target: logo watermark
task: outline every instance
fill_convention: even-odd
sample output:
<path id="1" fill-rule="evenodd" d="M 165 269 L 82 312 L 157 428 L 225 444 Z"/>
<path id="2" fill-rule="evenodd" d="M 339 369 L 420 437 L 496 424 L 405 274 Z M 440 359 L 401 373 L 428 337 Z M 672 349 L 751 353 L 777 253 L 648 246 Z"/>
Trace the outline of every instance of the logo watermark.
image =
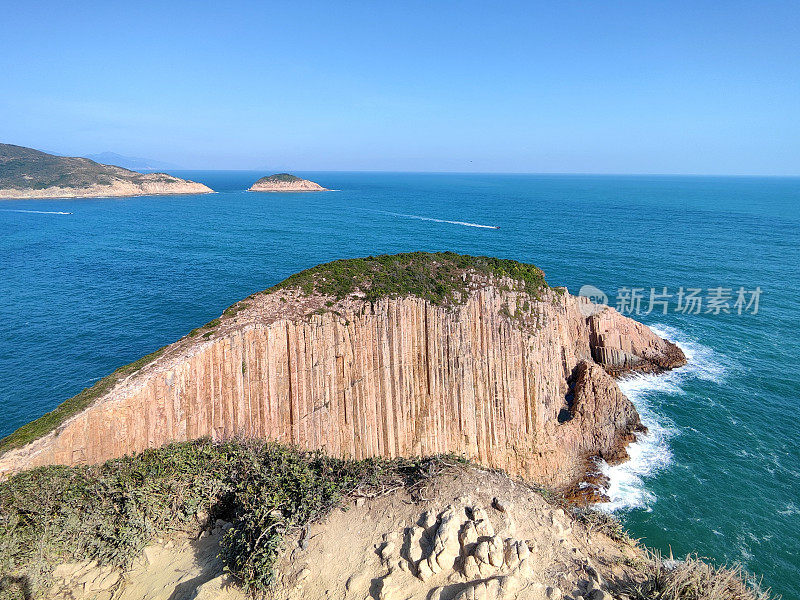
<path id="1" fill-rule="evenodd" d="M 614 306 L 619 313 L 629 315 L 666 314 L 670 313 L 691 314 L 709 314 L 713 315 L 728 314 L 758 314 L 762 290 L 759 286 L 754 289 L 718 287 L 710 288 L 680 287 L 676 290 L 670 290 L 666 287 L 659 288 L 627 287 L 618 288 L 614 302 L 610 304 L 608 296 L 600 289 L 591 285 L 585 285 L 580 288 L 578 295 L 587 299 L 579 308 L 584 316 L 590 316 L 599 312 L 609 306 Z"/>
<path id="2" fill-rule="evenodd" d="M 583 285 L 579 291 L 579 296 L 587 299 L 588 301 L 579 305 L 579 309 L 582 314 L 587 317 L 600 312 L 608 306 L 608 297 L 603 291 L 596 287 L 591 285 Z"/>

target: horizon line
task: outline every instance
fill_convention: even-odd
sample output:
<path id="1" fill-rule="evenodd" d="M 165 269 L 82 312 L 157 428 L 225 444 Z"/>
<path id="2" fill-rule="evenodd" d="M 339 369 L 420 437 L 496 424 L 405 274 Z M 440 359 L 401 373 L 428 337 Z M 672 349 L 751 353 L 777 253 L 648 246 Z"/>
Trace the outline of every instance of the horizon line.
<path id="1" fill-rule="evenodd" d="M 630 173 L 608 172 L 530 171 L 450 171 L 446 170 L 436 171 L 395 170 L 375 169 L 277 169 L 274 173 L 286 172 L 311 173 L 360 173 L 411 174 L 494 175 L 548 175 L 571 176 L 620 176 L 643 177 L 730 177 L 753 178 L 800 178 L 800 174 L 757 174 L 749 173 L 741 174 L 719 173 L 656 173 L 642 172 Z M 169 169 L 175 171 L 264 172 L 271 169 L 248 168 L 233 169 L 186 167 Z M 153 169 L 143 169 L 147 171 L 157 171 Z"/>

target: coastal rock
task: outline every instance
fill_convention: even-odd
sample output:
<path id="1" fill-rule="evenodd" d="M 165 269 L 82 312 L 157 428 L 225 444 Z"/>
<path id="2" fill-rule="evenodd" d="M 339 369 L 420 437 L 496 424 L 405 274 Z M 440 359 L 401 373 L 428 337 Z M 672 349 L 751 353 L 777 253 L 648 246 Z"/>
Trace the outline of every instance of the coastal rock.
<path id="1" fill-rule="evenodd" d="M 593 456 L 615 463 L 625 458 L 625 445 L 643 428 L 635 409 L 611 377 L 593 358 L 616 348 L 637 360 L 637 364 L 676 364 L 672 345 L 610 308 L 588 319 L 580 312 L 578 299 L 548 287 L 529 294 L 511 279 L 490 279 L 472 287 L 460 305 L 438 305 L 412 295 L 365 300 L 356 292 L 341 300 L 288 288 L 255 295 L 226 312 L 221 319 L 165 349 L 157 359 L 120 379 L 84 410 L 64 421 L 55 431 L 0 456 L 0 475 L 42 465 L 95 463 L 170 442 L 209 436 L 219 441 L 237 436 L 267 438 L 308 449 L 320 449 L 331 455 L 356 458 L 429 455 L 451 452 L 563 490 L 581 481 Z"/>
<path id="2" fill-rule="evenodd" d="M 259 192 L 300 192 L 323 191 L 329 191 L 329 190 L 312 181 L 306 180 L 287 173 L 281 173 L 263 177 L 258 180 L 250 187 L 248 191 Z"/>
<path id="3" fill-rule="evenodd" d="M 590 338 L 593 359 L 610 373 L 615 374 L 631 371 L 660 372 L 678 367 L 686 363 L 684 353 L 673 343 L 658 336 L 643 324 L 622 315 L 615 310 L 603 310 L 589 316 Z"/>

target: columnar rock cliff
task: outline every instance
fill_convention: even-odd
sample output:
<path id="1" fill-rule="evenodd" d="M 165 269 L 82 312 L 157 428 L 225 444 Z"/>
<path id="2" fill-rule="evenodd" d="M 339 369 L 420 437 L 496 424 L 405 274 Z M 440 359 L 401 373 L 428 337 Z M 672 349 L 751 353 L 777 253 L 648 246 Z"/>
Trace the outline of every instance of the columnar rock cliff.
<path id="1" fill-rule="evenodd" d="M 626 457 L 624 447 L 642 427 L 638 414 L 607 371 L 618 373 L 624 368 L 660 370 L 684 363 L 680 349 L 610 308 L 589 316 L 585 300 L 545 286 L 532 293 L 512 278 L 463 273 L 470 282 L 459 303 L 436 304 L 413 295 L 368 299 L 359 290 L 339 298 L 289 286 L 255 295 L 226 312 L 220 320 L 170 346 L 160 357 L 120 382 L 46 436 L 0 456 L 0 474 L 40 465 L 93 463 L 169 442 L 202 437 L 259 436 L 347 457 L 419 455 L 452 452 L 551 485 L 566 487 L 583 477 L 587 459 L 599 455 L 614 463 Z"/>

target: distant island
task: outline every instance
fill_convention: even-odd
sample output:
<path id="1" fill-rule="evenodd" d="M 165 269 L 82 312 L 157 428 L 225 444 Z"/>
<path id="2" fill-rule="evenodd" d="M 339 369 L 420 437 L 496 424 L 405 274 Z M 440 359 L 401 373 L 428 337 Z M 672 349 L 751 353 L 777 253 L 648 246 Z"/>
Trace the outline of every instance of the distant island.
<path id="1" fill-rule="evenodd" d="M 132 170 L 141 171 L 155 171 L 180 169 L 184 167 L 173 164 L 148 158 L 125 156 L 111 151 L 107 151 L 96 154 L 88 154 L 83 157 L 105 165 L 112 165 Z"/>
<path id="2" fill-rule="evenodd" d="M 260 178 L 250 187 L 248 191 L 261 192 L 300 192 L 323 191 L 330 191 L 316 183 L 287 173 L 280 173 Z"/>
<path id="3" fill-rule="evenodd" d="M 0 144 L 0 199 L 54 198 L 121 197 L 126 196 L 188 194 L 210 193 L 214 191 L 202 184 L 161 173 L 144 174 L 116 166 L 101 164 L 86 158 L 56 156 L 29 148 L 7 144 Z"/>

